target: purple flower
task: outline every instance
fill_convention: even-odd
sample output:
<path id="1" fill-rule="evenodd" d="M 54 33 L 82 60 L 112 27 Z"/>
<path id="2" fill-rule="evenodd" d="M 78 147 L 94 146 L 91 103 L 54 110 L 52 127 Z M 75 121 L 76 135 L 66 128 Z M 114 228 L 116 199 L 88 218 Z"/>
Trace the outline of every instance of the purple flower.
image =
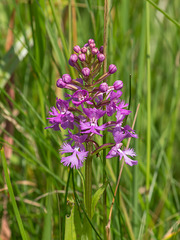
<path id="1" fill-rule="evenodd" d="M 63 129 L 68 129 L 66 128 L 74 129 L 74 116 L 69 110 L 68 112 L 68 108 L 69 104 L 68 101 L 63 100 L 59 99 L 57 99 L 56 105 L 57 109 L 54 107 L 51 108 L 51 111 L 53 112 L 49 112 L 49 115 L 53 116 L 49 118 L 46 119 L 49 119 L 49 123 L 53 125 L 45 128 L 45 129 L 49 128 L 53 128 L 55 130 L 60 130 L 59 125 L 60 124 Z M 58 108 L 59 112 L 57 110 Z"/>
<path id="2" fill-rule="evenodd" d="M 100 126 L 98 126 L 97 122 L 99 118 L 101 118 L 107 112 L 102 110 L 94 108 L 83 108 L 83 110 L 87 117 L 89 118 L 90 122 L 84 122 L 80 121 L 80 126 L 82 133 L 92 133 L 97 134 L 101 136 L 103 135 L 99 133 L 99 131 L 103 131 L 106 127 L 106 124 L 104 124 Z"/>
<path id="3" fill-rule="evenodd" d="M 66 157 L 62 157 L 61 162 L 65 166 L 69 166 L 69 164 L 71 168 L 75 168 L 78 169 L 83 166 L 83 163 L 86 158 L 88 155 L 88 151 L 84 151 L 84 149 L 77 144 L 75 143 L 74 147 L 67 143 L 64 143 L 61 149 L 60 150 L 61 154 L 68 153 L 72 153 L 72 155 Z"/>
<path id="4" fill-rule="evenodd" d="M 113 136 L 116 143 L 117 144 L 121 143 L 123 140 L 123 139 L 131 137 L 137 138 L 138 137 L 137 134 L 135 134 L 134 130 L 131 129 L 130 126 L 126 125 L 125 127 L 119 127 L 119 126 L 114 128 L 113 131 Z"/>
<path id="5" fill-rule="evenodd" d="M 123 139 L 131 137 L 133 137 L 137 138 L 137 136 L 133 130 L 128 126 L 128 125 L 123 128 L 121 127 L 116 127 L 113 131 L 113 136 L 116 143 L 116 145 L 111 149 L 106 157 L 106 158 L 110 158 L 119 156 L 120 157 L 119 159 L 121 160 L 123 156 L 125 160 L 125 163 L 131 166 L 138 164 L 136 163 L 138 162 L 133 160 L 126 155 L 128 155 L 132 157 L 136 156 L 136 155 L 133 149 L 128 149 L 122 150 L 121 148 L 123 144 L 122 143 Z"/>
<path id="6" fill-rule="evenodd" d="M 74 141 L 77 145 L 77 143 L 81 145 L 78 146 L 81 146 L 81 150 L 82 149 L 86 150 L 85 149 L 82 143 L 84 143 L 88 136 L 88 134 L 86 134 L 80 135 L 80 132 L 76 134 L 72 134 L 68 129 L 68 133 L 70 134 L 66 135 L 67 137 L 67 138 L 63 140 L 66 140 L 73 139 L 69 142 L 72 143 Z"/>
<path id="7" fill-rule="evenodd" d="M 107 104 L 106 111 L 106 112 L 108 116 L 112 116 L 117 110 L 117 106 L 119 105 L 117 105 L 120 101 L 119 97 L 120 98 L 122 94 L 122 92 L 120 91 L 115 92 L 111 91 L 107 98 L 110 98 L 110 102 L 108 106 Z"/>
<path id="8" fill-rule="evenodd" d="M 51 123 L 52 125 L 45 128 L 45 129 L 52 128 L 56 131 L 59 130 L 60 130 L 59 125 L 61 122 L 61 114 L 59 113 L 58 112 L 55 107 L 51 107 L 50 110 L 52 111 L 49 111 L 49 115 L 54 116 L 50 118 L 46 118 L 49 119 L 50 119 L 49 121 L 50 125 Z"/>
<path id="9" fill-rule="evenodd" d="M 132 159 L 127 156 L 129 156 L 133 157 L 136 156 L 136 155 L 133 149 L 122 150 L 119 148 L 123 145 L 117 144 L 113 147 L 111 148 L 113 149 L 111 149 L 106 157 L 107 158 L 118 157 L 119 155 L 119 160 L 123 159 L 121 158 L 124 157 L 125 163 L 131 166 L 136 165 L 137 165 L 138 162 L 133 160 Z"/>
<path id="10" fill-rule="evenodd" d="M 92 105 L 93 103 L 90 102 L 91 98 L 90 99 L 89 95 L 88 91 L 87 91 L 83 89 L 84 90 L 78 90 L 74 93 L 72 97 L 72 101 L 75 106 L 78 106 L 85 102 L 87 102 L 87 103 Z"/>
<path id="11" fill-rule="evenodd" d="M 85 149 L 84 143 L 90 144 L 94 144 L 94 147 L 97 152 L 101 150 L 96 142 L 98 135 L 102 137 L 101 131 L 107 130 L 107 132 L 113 135 L 115 143 L 114 144 L 104 143 L 102 147 L 113 146 L 106 157 L 109 158 L 119 156 L 120 161 L 124 157 L 126 163 L 132 166 L 138 163 L 130 158 L 135 156 L 135 153 L 133 149 L 126 149 L 122 148 L 124 139 L 132 137 L 137 138 L 135 133 L 128 125 L 124 126 L 123 121 L 124 119 L 131 111 L 127 109 L 128 104 L 120 99 L 122 92 L 119 90 L 123 88 L 123 83 L 120 79 L 114 82 L 113 86 L 108 86 L 108 77 L 117 71 L 117 67 L 113 64 L 109 65 L 108 71 L 101 75 L 100 74 L 103 63 L 105 59 L 103 45 L 98 49 L 93 39 L 89 39 L 87 43 L 81 48 L 77 44 L 74 48 L 74 54 L 70 55 L 69 64 L 76 69 L 82 78 L 72 79 L 69 74 L 65 74 L 56 81 L 56 87 L 65 88 L 68 90 L 65 95 L 69 100 L 56 99 L 56 107 L 51 107 L 50 109 L 48 118 L 50 126 L 46 127 L 56 130 L 60 130 L 60 126 L 64 129 L 68 129 L 68 135 L 65 135 L 68 142 L 63 144 L 60 150 L 62 154 L 69 154 L 62 157 L 61 162 L 66 166 L 77 169 L 83 166 L 83 162 L 90 153 Z M 106 113 L 108 118 L 115 114 L 116 120 L 110 119 L 99 126 L 98 120 L 104 116 Z M 75 128 L 76 134 L 72 134 L 70 130 Z M 70 89 L 72 93 L 68 92 Z M 94 138 L 95 133 L 97 136 Z"/>

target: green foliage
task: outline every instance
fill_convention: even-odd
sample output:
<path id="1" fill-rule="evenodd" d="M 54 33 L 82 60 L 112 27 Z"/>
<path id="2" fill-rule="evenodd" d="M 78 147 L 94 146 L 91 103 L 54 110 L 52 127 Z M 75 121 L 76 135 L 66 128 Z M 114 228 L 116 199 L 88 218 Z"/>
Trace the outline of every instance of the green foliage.
<path id="1" fill-rule="evenodd" d="M 3 200 L 7 200 L 8 223 L 11 230 L 12 239 L 71 239 L 74 233 L 74 239 L 78 238 L 77 233 L 81 232 L 86 218 L 84 203 L 84 167 L 79 171 L 74 170 L 74 177 L 75 193 L 70 175 L 69 169 L 60 164 L 59 148 L 63 141 L 61 133 L 43 129 L 49 124 L 46 118 L 50 107 L 54 105 L 56 97 L 63 97 L 64 91 L 56 88 L 56 80 L 65 73 L 71 74 L 73 78 L 77 77 L 74 70 L 68 66 L 68 59 L 72 51 L 72 46 L 77 44 L 81 46 L 90 38 L 95 38 L 98 48 L 103 44 L 104 8 L 104 0 L 95 1 L 89 0 L 74 1 L 34 0 L 27 1 L 1 0 L 0 5 L 0 29 L 1 33 L 0 48 L 0 145 L 9 146 L 13 152 L 7 162 L 2 152 L 0 166 L 4 170 L 5 179 L 1 173 L 0 212 L 3 217 Z M 180 57 L 179 24 L 180 9 L 178 0 L 170 1 L 136 1 L 122 0 L 120 1 L 111 1 L 109 8 L 109 17 L 107 58 L 108 64 L 117 64 L 118 71 L 108 79 L 109 85 L 119 78 L 123 81 L 124 86 L 122 98 L 128 103 L 131 94 L 131 103 L 130 108 L 132 112 L 127 120 L 127 124 L 132 125 L 136 107 L 140 102 L 140 108 L 135 127 L 136 132 L 139 137 L 136 141 L 132 140 L 130 146 L 136 150 L 138 165 L 132 168 L 126 165 L 123 170 L 119 188 L 113 208 L 111 223 L 111 239 L 118 239 L 178 239 L 179 230 L 180 192 L 180 176 L 179 172 L 180 140 L 179 130 L 180 118 L 179 106 L 180 102 Z M 103 236 L 103 217 L 104 213 L 102 195 L 106 186 L 107 206 L 108 215 L 121 164 L 117 159 L 107 159 L 105 173 L 108 185 L 103 187 L 103 151 L 97 151 L 93 154 L 92 177 L 93 190 L 92 211 L 93 218 L 87 221 L 93 229 L 92 234 L 94 240 Z M 11 146 L 4 138 L 5 134 L 11 138 L 13 142 Z M 103 142 L 99 140 L 99 150 L 105 149 L 106 145 L 102 146 Z M 149 19 L 147 23 L 146 2 L 149 7 Z M 12 124 L 14 131 L 7 127 L 8 120 Z M 106 138 L 110 144 L 114 142 L 107 134 Z M 147 26 L 149 26 L 149 37 L 145 37 Z M 15 97 L 8 91 L 7 82 Z M 151 82 L 147 81 L 147 73 L 150 74 Z M 150 56 L 146 56 L 148 47 L 150 47 Z M 10 179 L 6 173 L 9 167 Z M 4 187 L 6 181 L 8 190 Z M 11 16 L 14 10 L 15 17 Z M 147 94 L 152 97 L 147 99 Z M 147 57 L 149 62 L 147 67 Z M 131 85 L 129 80 L 131 75 Z M 10 202 L 7 192 L 10 196 Z"/>

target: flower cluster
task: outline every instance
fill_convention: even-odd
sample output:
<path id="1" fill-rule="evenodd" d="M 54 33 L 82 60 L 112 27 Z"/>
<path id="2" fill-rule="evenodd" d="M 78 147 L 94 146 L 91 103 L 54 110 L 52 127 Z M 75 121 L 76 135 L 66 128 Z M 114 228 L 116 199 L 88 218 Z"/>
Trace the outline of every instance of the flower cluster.
<path id="1" fill-rule="evenodd" d="M 112 147 L 106 158 L 110 158 L 119 156 L 120 161 L 124 157 L 126 163 L 131 166 L 137 164 L 137 161 L 132 160 L 129 156 L 133 157 L 136 155 L 133 149 L 125 149 L 123 146 L 123 139 L 131 137 L 137 138 L 137 136 L 133 130 L 127 125 L 123 127 L 123 121 L 126 116 L 130 114 L 130 111 L 126 109 L 128 105 L 122 100 L 120 98 L 122 94 L 123 82 L 120 80 L 115 81 L 111 87 L 107 83 L 107 77 L 113 74 L 117 71 L 116 65 L 111 64 L 107 72 L 98 78 L 105 57 L 103 53 L 103 45 L 98 49 L 93 39 L 89 39 L 87 44 L 83 47 L 75 46 L 73 49 L 75 53 L 70 56 L 69 64 L 77 70 L 79 74 L 79 78 L 73 80 L 69 74 L 65 74 L 60 78 L 58 79 L 56 84 L 58 88 L 65 88 L 71 90 L 73 94 L 65 94 L 65 100 L 56 98 L 56 108 L 52 107 L 49 113 L 49 122 L 51 125 L 45 128 L 52 128 L 55 130 L 60 130 L 60 126 L 64 129 L 68 129 L 68 134 L 65 143 L 62 145 L 60 150 L 61 154 L 68 153 L 69 156 L 62 157 L 61 161 L 64 165 L 76 168 L 80 168 L 90 152 L 86 151 L 85 147 L 88 143 L 93 142 L 94 150 L 100 149 L 100 148 L 94 139 L 94 135 L 103 136 L 103 132 L 106 131 L 113 135 L 115 143 L 114 144 L 106 143 L 106 147 Z M 99 122 L 100 118 L 107 119 L 115 114 L 116 118 L 116 121 L 108 121 L 100 125 Z M 71 133 L 70 129 L 75 131 Z"/>

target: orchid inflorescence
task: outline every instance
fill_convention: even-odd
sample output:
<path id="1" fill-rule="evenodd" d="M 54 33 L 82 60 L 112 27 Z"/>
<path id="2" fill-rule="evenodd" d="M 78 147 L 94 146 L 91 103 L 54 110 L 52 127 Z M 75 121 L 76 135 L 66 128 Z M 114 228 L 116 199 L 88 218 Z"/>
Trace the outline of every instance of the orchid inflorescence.
<path id="1" fill-rule="evenodd" d="M 122 94 L 123 83 L 120 79 L 114 82 L 113 86 L 109 86 L 106 79 L 117 71 L 117 67 L 113 64 L 110 65 L 106 73 L 99 77 L 98 76 L 102 67 L 105 56 L 103 53 L 103 45 L 98 49 L 93 39 L 89 39 L 87 44 L 83 47 L 75 46 L 73 49 L 75 54 L 70 55 L 69 64 L 78 71 L 80 78 L 72 79 L 69 74 L 65 74 L 60 78 L 58 79 L 56 84 L 58 88 L 63 88 L 71 90 L 74 94 L 65 94 L 66 100 L 56 98 L 56 108 L 53 106 L 49 112 L 50 117 L 48 118 L 51 125 L 45 128 L 52 128 L 57 131 L 61 128 L 68 129 L 68 134 L 65 143 L 62 145 L 60 150 L 61 154 L 68 153 L 69 156 L 62 157 L 61 163 L 72 168 L 78 168 L 82 167 L 84 161 L 91 152 L 86 151 L 85 145 L 93 142 L 94 150 L 99 150 L 110 146 L 111 148 L 106 158 L 119 157 L 120 161 L 124 157 L 125 162 L 131 166 L 137 164 L 137 161 L 132 160 L 129 156 L 133 157 L 136 155 L 133 149 L 125 149 L 123 145 L 123 139 L 131 137 L 138 137 L 129 125 L 123 126 L 123 121 L 127 115 L 129 115 L 131 111 L 126 109 L 128 105 L 122 100 L 120 98 Z M 106 143 L 102 146 L 99 147 L 94 138 L 95 135 L 102 137 L 102 132 L 107 131 L 113 135 L 115 143 Z M 116 114 L 116 121 L 108 121 L 99 126 L 99 119 L 103 118 L 103 122 L 114 114 Z M 69 129 L 73 130 L 78 133 L 74 134 Z"/>

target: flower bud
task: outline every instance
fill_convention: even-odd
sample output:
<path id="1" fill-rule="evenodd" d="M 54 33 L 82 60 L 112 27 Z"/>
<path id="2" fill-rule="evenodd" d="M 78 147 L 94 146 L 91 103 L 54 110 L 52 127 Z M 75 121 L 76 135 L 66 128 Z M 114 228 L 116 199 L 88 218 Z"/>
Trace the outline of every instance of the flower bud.
<path id="1" fill-rule="evenodd" d="M 73 50 L 77 53 L 79 53 L 81 50 L 80 46 L 76 45 L 77 46 L 74 46 Z"/>
<path id="2" fill-rule="evenodd" d="M 77 81 L 83 85 L 83 79 L 81 78 L 77 78 L 76 81 Z"/>
<path id="3" fill-rule="evenodd" d="M 95 43 L 91 43 L 90 45 L 89 43 L 89 47 L 92 48 L 90 49 L 95 48 L 96 44 L 95 46 Z"/>
<path id="4" fill-rule="evenodd" d="M 110 66 L 109 64 L 109 69 L 108 70 L 109 74 L 112 74 L 116 72 L 117 70 L 117 69 L 116 65 L 112 64 Z"/>
<path id="5" fill-rule="evenodd" d="M 90 75 L 90 69 L 87 67 L 86 67 L 82 69 L 82 74 L 87 77 Z"/>
<path id="6" fill-rule="evenodd" d="M 116 80 L 118 81 L 115 81 L 113 85 L 115 90 L 119 90 L 123 88 L 123 82 L 120 80 Z"/>
<path id="7" fill-rule="evenodd" d="M 64 83 L 62 79 L 63 78 L 59 78 L 56 83 L 56 86 L 59 88 L 64 88 L 66 85 L 65 81 Z"/>
<path id="8" fill-rule="evenodd" d="M 70 66 L 74 67 L 75 66 L 71 59 L 70 58 L 68 62 Z"/>
<path id="9" fill-rule="evenodd" d="M 104 53 L 104 47 L 102 45 L 99 49 L 100 53 Z"/>
<path id="10" fill-rule="evenodd" d="M 88 42 L 89 45 L 95 42 L 94 39 L 89 39 Z"/>
<path id="11" fill-rule="evenodd" d="M 70 75 L 68 74 L 64 74 L 62 77 L 62 81 L 66 83 L 67 84 L 69 84 L 72 80 Z"/>
<path id="12" fill-rule="evenodd" d="M 70 57 L 70 61 L 74 63 L 76 63 L 78 60 L 78 56 L 76 54 L 72 54 Z"/>
<path id="13" fill-rule="evenodd" d="M 86 60 L 86 55 L 83 53 L 81 53 L 81 55 L 80 53 L 78 57 L 81 62 L 82 60 L 82 62 Z"/>
<path id="14" fill-rule="evenodd" d="M 98 52 L 98 48 L 92 48 L 91 51 L 93 55 L 96 55 Z"/>
<path id="15" fill-rule="evenodd" d="M 82 47 L 81 50 L 82 53 L 86 53 L 87 52 L 87 48 L 86 47 Z"/>
<path id="16" fill-rule="evenodd" d="M 99 91 L 104 92 L 106 92 L 108 89 L 108 85 L 105 81 L 104 83 L 101 83 L 99 87 Z"/>
<path id="17" fill-rule="evenodd" d="M 96 55 L 98 56 L 97 57 L 99 61 L 99 62 L 103 62 L 105 59 L 105 58 L 104 54 L 100 53 Z"/>

